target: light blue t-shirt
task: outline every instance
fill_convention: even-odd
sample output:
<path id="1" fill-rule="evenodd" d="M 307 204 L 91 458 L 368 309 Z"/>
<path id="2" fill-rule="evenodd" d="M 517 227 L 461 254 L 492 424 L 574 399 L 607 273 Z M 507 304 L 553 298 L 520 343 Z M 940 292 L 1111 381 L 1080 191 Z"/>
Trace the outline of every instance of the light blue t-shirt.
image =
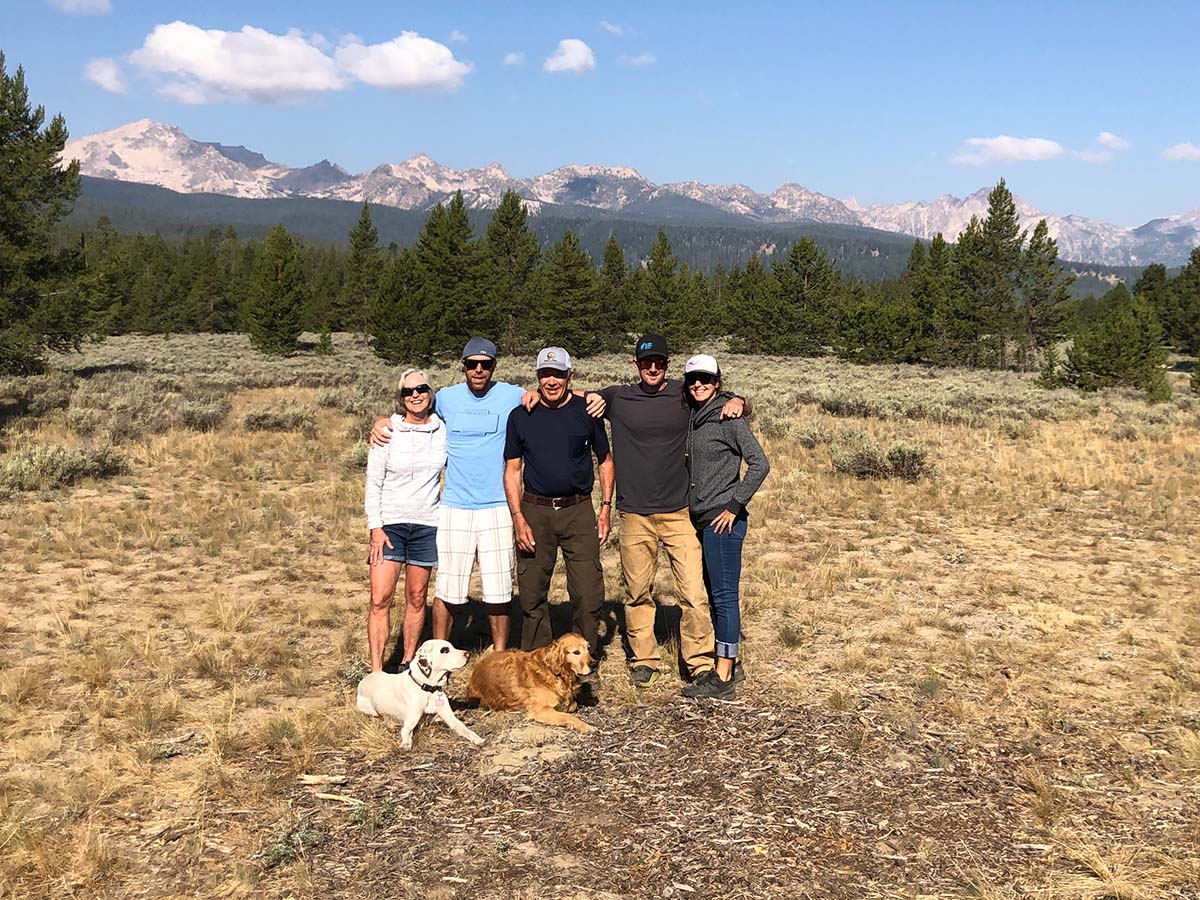
<path id="1" fill-rule="evenodd" d="M 484 397 L 476 397 L 465 382 L 438 390 L 436 397 L 436 411 L 447 424 L 446 452 L 447 456 L 446 478 L 441 502 L 445 506 L 461 509 L 476 510 L 506 505 L 503 482 L 506 427 L 509 413 L 520 404 L 525 389 L 511 384 L 494 381 Z"/>

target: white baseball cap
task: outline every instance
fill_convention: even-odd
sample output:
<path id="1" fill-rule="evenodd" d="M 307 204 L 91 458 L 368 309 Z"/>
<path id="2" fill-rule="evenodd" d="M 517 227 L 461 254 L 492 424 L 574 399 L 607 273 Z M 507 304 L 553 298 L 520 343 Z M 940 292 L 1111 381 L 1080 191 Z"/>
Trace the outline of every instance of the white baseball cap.
<path id="1" fill-rule="evenodd" d="M 685 376 L 692 373 L 707 373 L 715 376 L 719 376 L 720 372 L 718 364 L 716 360 L 713 356 L 705 354 L 699 354 L 689 358 L 685 364 L 684 369 Z"/>
<path id="2" fill-rule="evenodd" d="M 538 352 L 536 369 L 553 369 L 565 372 L 571 371 L 572 367 L 571 359 L 566 350 L 560 347 L 547 347 Z"/>

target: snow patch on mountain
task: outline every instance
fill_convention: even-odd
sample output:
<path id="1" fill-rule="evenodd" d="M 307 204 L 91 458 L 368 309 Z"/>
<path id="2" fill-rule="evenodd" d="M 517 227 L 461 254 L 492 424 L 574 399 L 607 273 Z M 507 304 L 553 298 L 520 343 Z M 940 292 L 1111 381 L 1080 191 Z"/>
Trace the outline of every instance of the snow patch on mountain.
<path id="1" fill-rule="evenodd" d="M 752 222 L 780 224 L 808 221 L 866 227 L 928 239 L 939 233 L 954 242 L 973 216 L 986 215 L 988 188 L 960 198 L 947 194 L 934 200 L 864 206 L 854 197 L 841 201 L 791 182 L 764 196 L 743 184 L 709 185 L 693 181 L 656 185 L 630 166 L 570 165 L 527 179 L 514 178 L 499 162 L 468 169 L 451 169 L 422 154 L 354 175 L 327 160 L 301 168 L 287 167 L 243 146 L 194 141 L 178 128 L 145 119 L 68 143 L 62 159 L 79 158 L 83 175 L 156 185 L 185 193 L 207 192 L 252 198 L 298 196 L 321 197 L 424 210 L 461 192 L 469 209 L 494 209 L 507 190 L 518 192 L 533 215 L 549 204 L 639 214 L 650 201 L 677 196 Z M 1043 217 L 1059 246 L 1059 258 L 1108 265 L 1138 265 L 1153 261 L 1180 265 L 1200 241 L 1200 210 L 1151 221 L 1134 229 L 1080 216 L 1048 214 L 1017 198 L 1017 211 L 1023 227 L 1031 231 Z"/>

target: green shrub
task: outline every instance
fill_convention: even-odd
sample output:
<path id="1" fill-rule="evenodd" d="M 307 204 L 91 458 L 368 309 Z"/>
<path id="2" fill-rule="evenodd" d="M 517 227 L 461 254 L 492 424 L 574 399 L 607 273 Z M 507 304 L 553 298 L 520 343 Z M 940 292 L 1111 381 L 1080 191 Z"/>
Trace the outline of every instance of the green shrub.
<path id="1" fill-rule="evenodd" d="M 128 470 L 128 464 L 123 456 L 109 447 L 97 448 L 69 448 L 58 445 L 36 445 L 15 450 L 0 459 L 0 489 L 6 488 L 10 491 L 47 490 L 76 483 L 86 478 L 102 478 L 122 474 Z"/>
<path id="2" fill-rule="evenodd" d="M 274 406 L 266 407 L 246 413 L 243 419 L 243 426 L 249 431 L 291 431 L 300 430 L 308 434 L 315 432 L 315 411 L 310 407 L 292 402 L 286 402 Z"/>
<path id="3" fill-rule="evenodd" d="M 886 452 L 877 441 L 859 430 L 844 433 L 842 440 L 831 448 L 832 463 L 836 472 L 862 479 L 875 478 L 895 478 L 911 482 L 933 474 L 933 469 L 928 459 L 928 450 L 922 446 L 894 442 Z"/>
<path id="4" fill-rule="evenodd" d="M 812 421 L 800 427 L 797 432 L 796 439 L 800 445 L 808 449 L 812 449 L 820 445 L 829 443 L 831 439 L 829 431 L 825 424 L 819 421 Z"/>
<path id="5" fill-rule="evenodd" d="M 192 430 L 205 432 L 215 430 L 226 420 L 231 409 L 231 401 L 226 397 L 213 397 L 207 400 L 186 400 L 181 402 L 177 410 L 180 424 Z"/>
<path id="6" fill-rule="evenodd" d="M 370 448 L 368 442 L 364 440 L 358 440 L 351 449 L 343 458 L 343 464 L 347 469 L 357 472 L 365 472 Z"/>

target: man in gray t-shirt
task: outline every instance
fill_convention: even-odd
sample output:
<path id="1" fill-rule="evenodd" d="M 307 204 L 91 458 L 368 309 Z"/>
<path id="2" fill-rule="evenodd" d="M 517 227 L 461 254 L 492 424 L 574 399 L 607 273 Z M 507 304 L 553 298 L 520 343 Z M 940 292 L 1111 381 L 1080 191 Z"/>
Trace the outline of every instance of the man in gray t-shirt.
<path id="1" fill-rule="evenodd" d="M 681 654 L 693 680 L 713 668 L 714 635 L 703 578 L 701 548 L 688 511 L 688 478 L 684 453 L 691 415 L 683 400 L 681 382 L 666 379 L 669 357 L 665 338 L 647 333 L 635 345 L 634 364 L 640 377 L 637 384 L 606 387 L 599 392 L 606 402 L 605 414 L 612 426 L 612 444 L 617 486 L 617 506 L 620 517 L 620 556 L 626 586 L 625 603 L 626 630 L 631 650 L 631 679 L 636 686 L 646 687 L 657 678 L 661 657 L 654 635 L 655 604 L 651 594 L 660 542 L 668 554 L 681 609 Z M 723 416 L 741 416 L 744 402 L 737 397 L 727 403 Z"/>

